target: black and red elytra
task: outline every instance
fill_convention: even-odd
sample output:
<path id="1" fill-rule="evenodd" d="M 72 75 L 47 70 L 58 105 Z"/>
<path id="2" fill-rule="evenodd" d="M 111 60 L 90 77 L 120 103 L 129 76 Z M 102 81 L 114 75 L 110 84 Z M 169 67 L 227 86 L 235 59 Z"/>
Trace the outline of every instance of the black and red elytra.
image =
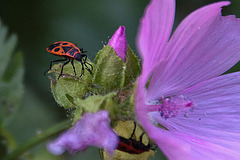
<path id="1" fill-rule="evenodd" d="M 123 137 L 119 136 L 119 141 L 120 139 L 117 149 L 118 150 L 132 154 L 140 154 L 144 152 L 147 152 L 151 150 L 155 150 L 157 148 L 152 148 L 152 145 L 151 145 L 149 140 L 148 145 L 143 144 L 142 140 L 144 133 L 140 136 L 140 141 L 138 141 L 134 139 L 133 138 L 133 137 L 135 133 L 136 128 L 136 124 L 134 121 L 134 129 L 132 134 L 130 138 L 128 139 L 127 139 Z"/>
<path id="2" fill-rule="evenodd" d="M 53 62 L 59 62 L 64 61 L 66 62 L 62 65 L 60 75 L 59 73 L 58 80 L 62 74 L 63 70 L 63 67 L 70 62 L 71 62 L 75 75 L 76 77 L 76 73 L 73 61 L 76 60 L 80 62 L 82 66 L 82 72 L 80 76 L 81 77 L 84 73 L 84 68 L 86 68 L 89 72 L 91 75 L 92 73 L 91 71 L 93 69 L 92 65 L 87 62 L 87 55 L 82 53 L 85 53 L 82 48 L 80 49 L 74 44 L 70 42 L 64 41 L 60 41 L 54 43 L 47 48 L 47 51 L 53 54 L 54 55 L 63 57 L 66 59 L 52 60 L 50 64 L 50 68 L 46 71 L 45 71 L 44 75 L 50 70 L 51 70 Z M 88 64 L 91 68 L 92 69 L 90 70 L 86 64 Z"/>

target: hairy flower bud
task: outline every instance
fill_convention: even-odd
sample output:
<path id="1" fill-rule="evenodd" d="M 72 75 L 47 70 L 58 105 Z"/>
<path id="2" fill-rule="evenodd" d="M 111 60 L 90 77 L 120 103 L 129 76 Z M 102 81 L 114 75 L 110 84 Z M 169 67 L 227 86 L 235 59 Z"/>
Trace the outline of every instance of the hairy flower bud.
<path id="1" fill-rule="evenodd" d="M 109 91 L 116 90 L 123 87 L 127 85 L 131 82 L 136 79 L 140 72 L 140 68 L 139 61 L 132 51 L 128 45 L 127 47 L 127 42 L 125 32 L 125 27 L 121 26 L 119 28 L 114 34 L 108 44 L 108 45 L 104 46 L 103 49 L 99 51 L 95 59 L 95 70 L 93 80 L 94 83 Z"/>

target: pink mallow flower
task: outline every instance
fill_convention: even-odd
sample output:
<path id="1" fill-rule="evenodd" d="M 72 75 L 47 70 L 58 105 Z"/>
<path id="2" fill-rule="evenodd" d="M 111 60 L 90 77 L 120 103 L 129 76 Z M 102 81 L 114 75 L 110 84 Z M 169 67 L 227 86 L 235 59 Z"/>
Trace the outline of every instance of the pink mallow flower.
<path id="1" fill-rule="evenodd" d="M 65 152 L 65 151 L 69 151 L 72 155 L 79 151 L 84 150 L 89 146 L 95 146 L 99 148 L 101 148 L 107 151 L 111 154 L 112 154 L 117 147 L 119 141 L 118 137 L 113 131 L 110 126 L 110 121 L 109 116 L 107 111 L 100 111 L 96 113 L 87 113 L 83 115 L 82 119 L 76 122 L 72 129 L 70 129 L 62 134 L 56 139 L 51 142 L 47 145 L 47 148 L 52 154 L 59 155 Z"/>
<path id="2" fill-rule="evenodd" d="M 127 51 L 127 43 L 125 31 L 125 27 L 124 26 L 120 26 L 115 32 L 111 39 L 110 40 L 108 44 L 110 46 L 114 49 L 117 55 L 125 62 L 125 58 Z"/>
<path id="3" fill-rule="evenodd" d="M 143 60 L 143 66 L 142 73 L 138 80 L 138 86 L 135 99 L 135 109 L 138 120 L 149 136 L 165 154 L 171 160 L 221 160 L 225 159 L 240 160 L 240 72 L 222 75 L 225 72 L 240 60 L 240 20 L 233 15 L 227 16 L 221 16 L 221 8 L 230 4 L 229 0 L 211 4 L 201 8 L 192 13 L 184 19 L 170 38 L 175 14 L 175 0 L 151 0 L 140 23 L 137 41 L 137 46 Z"/>

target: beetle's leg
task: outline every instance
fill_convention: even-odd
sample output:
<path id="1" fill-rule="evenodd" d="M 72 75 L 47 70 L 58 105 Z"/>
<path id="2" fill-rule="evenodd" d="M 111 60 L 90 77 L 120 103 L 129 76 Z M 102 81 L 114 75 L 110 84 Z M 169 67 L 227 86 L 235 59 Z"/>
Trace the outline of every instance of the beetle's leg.
<path id="1" fill-rule="evenodd" d="M 66 61 L 68 59 L 64 58 L 66 59 L 55 60 L 51 60 L 50 64 L 50 68 L 46 71 L 45 70 L 44 75 L 46 75 L 46 74 L 50 69 L 51 71 L 52 65 L 55 61 L 56 62 Z"/>
<path id="2" fill-rule="evenodd" d="M 143 132 L 140 137 L 140 141 L 142 142 L 142 137 L 143 139 L 144 132 Z"/>
<path id="3" fill-rule="evenodd" d="M 71 59 L 70 59 L 62 65 L 60 75 L 59 73 L 58 80 L 62 74 L 63 70 L 63 67 L 71 61 Z"/>
<path id="4" fill-rule="evenodd" d="M 84 63 L 85 66 L 89 73 L 92 75 L 92 71 L 88 68 L 86 64 Z M 91 66 L 90 63 L 89 65 Z"/>
<path id="5" fill-rule="evenodd" d="M 88 51 L 83 51 L 83 48 L 80 48 L 81 53 L 86 53 Z"/>
<path id="6" fill-rule="evenodd" d="M 155 150 L 159 147 L 158 146 L 154 144 L 155 145 L 151 147 L 151 150 Z M 152 146 L 150 144 L 150 139 L 149 142 L 148 146 Z"/>
<path id="7" fill-rule="evenodd" d="M 82 66 L 82 71 L 80 76 L 81 78 L 84 73 L 84 65 L 82 61 L 80 61 Z"/>
<path id="8" fill-rule="evenodd" d="M 86 62 L 85 61 L 85 65 L 88 69 L 92 71 L 93 69 L 93 67 L 90 63 Z M 87 64 L 92 68 L 90 69 L 86 66 L 86 65 Z"/>
<path id="9" fill-rule="evenodd" d="M 71 60 L 71 64 L 73 68 L 75 75 L 76 77 L 76 73 L 75 68 L 73 61 L 75 60 Z"/>
<path id="10" fill-rule="evenodd" d="M 132 134 L 131 135 L 130 139 L 132 139 L 135 133 L 136 127 L 136 122 L 134 122 L 134 129 Z"/>
<path id="11" fill-rule="evenodd" d="M 83 54 L 81 55 L 85 58 L 83 58 L 83 63 L 86 68 L 89 72 L 91 74 L 92 74 L 93 66 L 89 63 L 87 61 L 87 55 Z M 86 64 L 89 64 L 87 65 L 91 66 L 91 68 L 90 70 Z"/>

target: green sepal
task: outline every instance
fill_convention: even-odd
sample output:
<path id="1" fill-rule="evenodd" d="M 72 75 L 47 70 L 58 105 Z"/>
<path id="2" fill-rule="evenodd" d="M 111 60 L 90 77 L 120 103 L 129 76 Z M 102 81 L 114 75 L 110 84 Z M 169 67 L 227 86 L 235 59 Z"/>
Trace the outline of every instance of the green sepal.
<path id="1" fill-rule="evenodd" d="M 117 55 L 115 51 L 111 46 L 107 45 L 103 49 L 99 51 L 95 59 L 95 70 L 93 78 L 93 83 L 98 85 L 102 87 L 101 89 L 102 91 L 102 88 L 108 91 L 118 90 L 116 89 L 121 88 L 122 88 L 126 86 L 130 83 L 134 81 L 140 73 L 140 67 L 138 58 L 135 56 L 133 52 L 129 46 L 128 47 L 126 55 L 126 60 L 125 64 L 124 61 L 118 56 Z"/>
<path id="2" fill-rule="evenodd" d="M 116 93 L 112 93 L 105 95 L 106 96 L 96 95 L 90 96 L 83 100 L 83 99 L 78 98 L 74 100 L 74 103 L 76 107 L 74 114 L 74 117 L 73 122 L 75 122 L 81 118 L 84 113 L 89 113 L 87 112 L 95 113 L 100 110 L 108 110 L 110 118 L 110 119 L 115 117 L 116 114 L 118 114 L 118 106 L 114 99 L 114 98 L 116 95 Z"/>
<path id="3" fill-rule="evenodd" d="M 113 90 L 118 88 L 122 86 L 123 76 L 123 72 L 124 68 L 123 67 L 124 63 L 122 59 L 116 55 L 115 51 L 114 50 L 111 46 L 107 45 L 108 46 L 104 46 L 102 50 L 99 51 L 95 60 L 95 70 L 93 78 L 93 83 L 94 83 L 109 91 L 113 91 Z"/>
<path id="4" fill-rule="evenodd" d="M 141 73 L 141 69 L 139 60 L 136 55 L 135 55 L 129 45 L 127 49 L 126 59 L 126 63 L 124 64 L 126 69 L 124 70 L 125 72 L 125 79 L 123 83 L 123 86 L 126 86 L 130 84 L 131 83 L 133 83 L 140 74 Z"/>
<path id="5" fill-rule="evenodd" d="M 75 66 L 77 74 L 77 76 L 74 75 L 74 72 L 71 64 L 67 64 L 64 68 L 63 75 L 59 79 L 55 79 L 50 77 L 51 83 L 51 90 L 56 102 L 61 106 L 67 109 L 76 107 L 74 105 L 69 98 L 69 97 L 76 98 L 83 98 L 89 91 L 88 89 L 91 84 L 91 78 L 92 78 L 91 74 L 87 71 L 85 71 L 83 76 L 79 79 L 79 75 L 81 75 L 81 71 L 78 69 L 82 67 L 81 66 L 80 62 L 75 62 Z M 57 64 L 52 67 L 52 68 L 49 72 L 49 73 L 54 72 L 57 78 L 60 73 L 60 72 L 62 64 Z"/>
<path id="6" fill-rule="evenodd" d="M 120 104 L 119 105 L 119 110 L 122 112 L 118 112 L 120 113 L 116 115 L 117 119 L 124 121 L 127 120 L 133 120 L 135 116 L 134 111 L 134 105 L 133 107 L 131 100 L 132 102 L 132 98 L 130 97 L 127 98 L 127 99 Z"/>
<path id="7" fill-rule="evenodd" d="M 135 95 L 136 87 L 137 87 L 136 83 L 133 83 L 132 86 L 126 87 L 121 90 L 117 92 L 117 96 L 116 97 L 118 104 L 118 110 L 121 111 L 117 113 L 120 113 L 116 115 L 116 119 L 123 121 L 130 120 L 134 120 L 135 118 L 134 104 L 135 102 Z"/>

